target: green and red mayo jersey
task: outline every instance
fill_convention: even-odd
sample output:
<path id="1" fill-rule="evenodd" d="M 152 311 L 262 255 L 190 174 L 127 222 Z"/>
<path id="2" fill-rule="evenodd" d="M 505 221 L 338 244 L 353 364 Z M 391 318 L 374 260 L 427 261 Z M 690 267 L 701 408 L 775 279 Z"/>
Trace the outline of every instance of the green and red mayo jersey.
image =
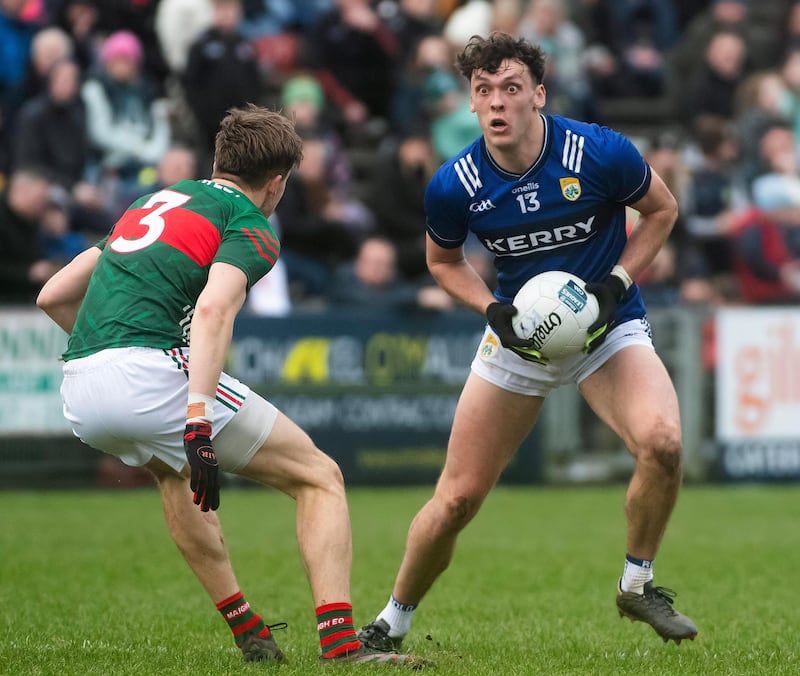
<path id="1" fill-rule="evenodd" d="M 188 345 L 194 304 L 206 284 L 211 263 L 223 262 L 241 269 L 247 277 L 247 290 L 275 265 L 280 247 L 277 236 L 267 219 L 242 192 L 209 180 L 180 182 L 168 188 L 142 197 L 133 203 L 98 246 L 102 251 L 80 308 L 63 359 L 68 360 L 86 356 L 107 348 L 138 346 L 167 349 Z"/>

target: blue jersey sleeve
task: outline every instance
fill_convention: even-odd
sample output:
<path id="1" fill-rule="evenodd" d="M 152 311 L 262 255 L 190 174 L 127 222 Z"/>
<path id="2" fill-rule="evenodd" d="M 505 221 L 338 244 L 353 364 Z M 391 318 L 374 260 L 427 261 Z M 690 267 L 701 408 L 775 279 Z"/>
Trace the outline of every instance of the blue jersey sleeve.
<path id="1" fill-rule="evenodd" d="M 630 140 L 621 134 L 607 128 L 602 128 L 603 148 L 608 171 L 604 174 L 606 178 L 610 198 L 620 203 L 627 205 L 633 204 L 642 198 L 649 189 L 652 174 L 649 166 Z"/>
<path id="2" fill-rule="evenodd" d="M 454 174 L 451 165 L 444 165 L 436 173 L 426 188 L 424 200 L 427 232 L 435 243 L 444 248 L 452 249 L 461 246 L 466 239 L 469 233 L 465 210 L 467 208 L 462 195 L 464 190 L 448 184 L 448 173 Z M 454 178 L 450 176 L 450 184 Z"/>

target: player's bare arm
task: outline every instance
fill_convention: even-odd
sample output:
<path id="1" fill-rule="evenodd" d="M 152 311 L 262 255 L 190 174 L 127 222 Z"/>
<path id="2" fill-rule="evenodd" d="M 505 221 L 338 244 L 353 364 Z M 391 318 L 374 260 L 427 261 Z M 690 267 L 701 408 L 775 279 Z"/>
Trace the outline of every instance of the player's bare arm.
<path id="1" fill-rule="evenodd" d="M 192 320 L 190 343 L 191 353 L 189 373 L 189 392 L 214 397 L 232 335 L 234 319 L 245 301 L 247 280 L 243 271 L 236 267 L 225 263 L 216 263 L 211 266 L 207 284 L 198 298 Z"/>
<path id="2" fill-rule="evenodd" d="M 642 199 L 632 205 L 632 208 L 638 211 L 640 215 L 630 235 L 618 262 L 632 278 L 636 278 L 647 268 L 666 241 L 673 227 L 678 215 L 677 201 L 660 177 L 653 171 L 649 190 Z"/>
<path id="3" fill-rule="evenodd" d="M 481 315 L 485 314 L 487 306 L 496 300 L 492 293 L 478 273 L 464 257 L 463 247 L 450 249 L 439 246 L 427 235 L 426 240 L 426 259 L 429 270 L 439 286 L 460 303 L 476 311 Z"/>
<path id="4" fill-rule="evenodd" d="M 57 272 L 45 283 L 36 300 L 37 306 L 41 309 L 60 327 L 67 333 L 71 334 L 77 313 L 102 250 L 94 246 L 79 254 L 68 264 Z"/>

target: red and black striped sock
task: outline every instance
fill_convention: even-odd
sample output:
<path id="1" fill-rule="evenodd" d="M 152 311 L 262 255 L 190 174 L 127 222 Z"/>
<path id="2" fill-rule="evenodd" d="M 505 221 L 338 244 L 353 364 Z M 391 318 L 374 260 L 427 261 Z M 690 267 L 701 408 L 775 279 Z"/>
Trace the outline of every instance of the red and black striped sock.
<path id="1" fill-rule="evenodd" d="M 319 606 L 316 610 L 322 657 L 327 658 L 335 657 L 360 648 L 361 644 L 356 635 L 352 617 L 352 605 L 348 603 L 332 603 Z"/>
<path id="2" fill-rule="evenodd" d="M 249 603 L 240 591 L 215 605 L 223 616 L 233 633 L 236 644 L 240 647 L 249 635 L 255 634 L 261 638 L 265 638 L 270 635 L 270 630 L 264 623 L 262 617 L 252 610 Z"/>

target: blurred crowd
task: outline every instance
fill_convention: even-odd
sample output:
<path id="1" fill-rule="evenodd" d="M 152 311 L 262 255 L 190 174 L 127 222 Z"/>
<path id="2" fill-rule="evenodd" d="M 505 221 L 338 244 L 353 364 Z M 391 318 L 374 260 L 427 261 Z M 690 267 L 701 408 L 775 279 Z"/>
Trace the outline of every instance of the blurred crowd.
<path id="1" fill-rule="evenodd" d="M 454 57 L 472 35 L 501 30 L 538 42 L 547 53 L 547 112 L 608 125 L 629 135 L 680 201 L 680 217 L 669 243 L 639 281 L 650 305 L 692 304 L 793 303 L 800 297 L 800 2 L 789 0 L 161 0 L 0 0 L 0 304 L 30 304 L 44 281 L 79 251 L 101 238 L 134 198 L 182 179 L 209 176 L 217 124 L 228 108 L 252 102 L 280 109 L 293 118 L 304 141 L 304 156 L 273 219 L 284 245 L 278 267 L 252 289 L 246 310 L 263 316 L 349 305 L 432 312 L 450 308 L 450 301 L 431 281 L 425 267 L 423 191 L 435 168 L 481 133 L 469 106 L 467 82 L 453 69 Z M 478 243 L 467 248 L 471 261 L 491 285 L 495 271 Z"/>

